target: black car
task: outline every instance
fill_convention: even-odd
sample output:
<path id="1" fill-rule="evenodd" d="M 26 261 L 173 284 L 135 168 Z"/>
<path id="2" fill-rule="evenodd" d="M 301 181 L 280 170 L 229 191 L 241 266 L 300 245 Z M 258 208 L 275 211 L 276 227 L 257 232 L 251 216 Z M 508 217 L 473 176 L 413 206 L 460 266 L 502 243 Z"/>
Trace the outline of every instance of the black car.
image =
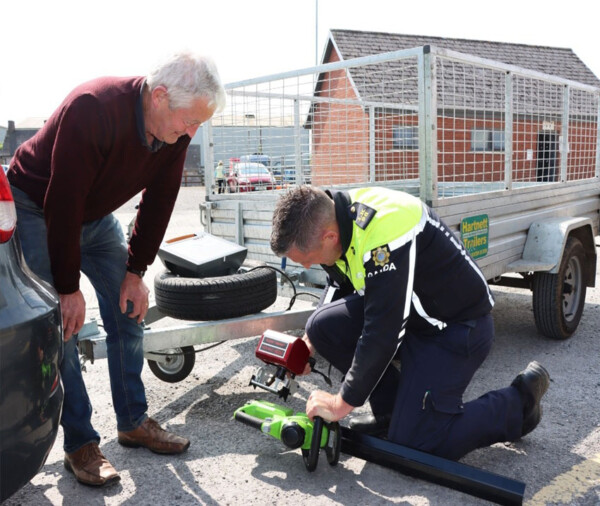
<path id="1" fill-rule="evenodd" d="M 64 393 L 59 370 L 63 352 L 63 330 L 58 296 L 52 287 L 42 281 L 31 272 L 25 263 L 16 231 L 16 210 L 4 169 L 0 173 L 0 501 L 5 500 L 35 476 L 44 464 L 56 438 L 61 414 Z"/>

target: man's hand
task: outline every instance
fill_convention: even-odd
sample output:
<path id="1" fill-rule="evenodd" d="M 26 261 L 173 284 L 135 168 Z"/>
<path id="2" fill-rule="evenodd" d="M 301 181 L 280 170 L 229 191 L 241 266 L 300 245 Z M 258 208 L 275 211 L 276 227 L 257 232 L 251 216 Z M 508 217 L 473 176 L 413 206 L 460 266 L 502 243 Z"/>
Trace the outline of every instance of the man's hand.
<path id="1" fill-rule="evenodd" d="M 331 422 L 340 420 L 352 411 L 354 407 L 344 401 L 339 393 L 334 395 L 323 391 L 318 390 L 312 392 L 309 397 L 306 406 L 306 415 L 312 420 L 316 416 L 320 416 L 325 420 Z"/>
<path id="2" fill-rule="evenodd" d="M 140 277 L 133 273 L 127 272 L 121 285 L 120 294 L 120 308 L 123 314 L 127 312 L 127 302 L 132 301 L 133 308 L 129 316 L 131 318 L 137 318 L 138 323 L 142 322 L 148 310 L 149 302 L 149 290 L 148 288 Z"/>
<path id="3" fill-rule="evenodd" d="M 69 294 L 59 294 L 63 325 L 63 338 L 65 342 L 69 341 L 73 334 L 78 333 L 84 324 L 86 307 L 85 300 L 81 291 L 77 290 L 76 292 Z"/>

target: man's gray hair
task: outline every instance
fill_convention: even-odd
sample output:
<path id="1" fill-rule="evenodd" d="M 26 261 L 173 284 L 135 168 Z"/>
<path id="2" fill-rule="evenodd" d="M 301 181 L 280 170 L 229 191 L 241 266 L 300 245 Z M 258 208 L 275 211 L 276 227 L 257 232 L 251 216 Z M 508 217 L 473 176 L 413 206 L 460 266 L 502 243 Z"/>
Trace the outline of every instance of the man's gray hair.
<path id="1" fill-rule="evenodd" d="M 221 112 L 225 106 L 226 100 L 225 91 L 222 84 L 215 64 L 212 59 L 206 56 L 196 55 L 190 52 L 181 52 L 175 54 L 159 65 L 147 76 L 146 80 L 151 92 L 158 86 L 163 86 L 167 89 L 169 98 L 169 105 L 171 109 L 186 108 L 191 106 L 194 100 L 203 97 L 208 99 L 208 106 L 215 106 L 215 112 Z"/>
<path id="2" fill-rule="evenodd" d="M 283 195 L 278 201 L 274 211 L 270 244 L 274 253 L 279 256 L 284 256 L 293 246 L 304 253 L 317 246 L 321 231 L 330 223 L 335 220 L 335 207 L 332 199 L 321 189 L 310 186 L 301 186 Z"/>

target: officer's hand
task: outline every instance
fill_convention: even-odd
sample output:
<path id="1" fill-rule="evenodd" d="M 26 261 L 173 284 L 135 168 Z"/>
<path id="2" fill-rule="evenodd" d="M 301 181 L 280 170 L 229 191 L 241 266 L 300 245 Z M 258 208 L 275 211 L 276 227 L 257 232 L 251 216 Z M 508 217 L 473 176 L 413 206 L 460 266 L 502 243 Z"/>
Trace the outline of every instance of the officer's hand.
<path id="1" fill-rule="evenodd" d="M 148 310 L 149 302 L 149 290 L 141 278 L 133 273 L 127 272 L 121 285 L 120 294 L 120 308 L 123 314 L 127 312 L 127 302 L 131 301 L 133 307 L 128 316 L 131 318 L 137 318 L 138 323 L 142 322 Z"/>
<path id="2" fill-rule="evenodd" d="M 85 300 L 81 291 L 77 290 L 76 292 L 69 294 L 59 294 L 63 326 L 63 338 L 65 342 L 69 341 L 72 336 L 80 331 L 85 321 L 85 311 L 86 307 Z"/>
<path id="3" fill-rule="evenodd" d="M 349 414 L 355 408 L 344 401 L 339 393 L 334 395 L 320 390 L 316 390 L 311 393 L 308 399 L 306 407 L 306 415 L 312 420 L 316 416 L 320 416 L 325 420 L 330 422 L 337 421 Z"/>

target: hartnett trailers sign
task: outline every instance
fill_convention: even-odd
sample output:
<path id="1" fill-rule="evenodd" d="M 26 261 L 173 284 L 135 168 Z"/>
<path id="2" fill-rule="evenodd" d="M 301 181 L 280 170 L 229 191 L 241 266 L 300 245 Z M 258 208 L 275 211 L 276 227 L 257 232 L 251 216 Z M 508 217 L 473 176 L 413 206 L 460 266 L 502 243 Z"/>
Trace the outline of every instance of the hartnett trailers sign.
<path id="1" fill-rule="evenodd" d="M 488 253 L 489 235 L 489 219 L 487 214 L 484 214 L 476 216 L 463 218 L 460 225 L 461 239 L 465 247 L 472 257 L 476 259 L 484 256 Z"/>

